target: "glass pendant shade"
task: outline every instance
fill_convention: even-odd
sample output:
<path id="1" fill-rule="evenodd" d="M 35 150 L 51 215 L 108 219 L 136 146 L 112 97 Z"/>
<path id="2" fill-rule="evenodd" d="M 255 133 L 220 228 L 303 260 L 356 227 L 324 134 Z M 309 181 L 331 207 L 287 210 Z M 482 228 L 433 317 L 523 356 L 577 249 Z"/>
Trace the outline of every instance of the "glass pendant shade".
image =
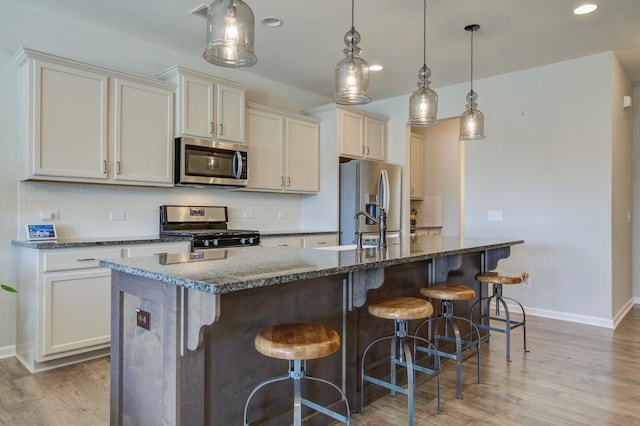
<path id="1" fill-rule="evenodd" d="M 254 40 L 255 24 L 254 15 L 250 7 L 241 0 L 216 0 L 210 5 L 207 17 L 207 46 L 203 56 L 206 61 L 215 65 L 232 68 L 249 67 L 257 63 L 257 58 L 254 53 Z"/>
<path id="2" fill-rule="evenodd" d="M 466 97 L 466 109 L 460 117 L 460 131 L 459 140 L 461 141 L 474 140 L 481 140 L 485 138 L 484 131 L 484 114 L 477 109 L 477 101 L 478 95 L 473 89 L 473 35 L 481 26 L 474 24 L 465 27 L 465 30 L 471 32 L 471 73 L 470 84 L 471 88 Z"/>
<path id="3" fill-rule="evenodd" d="M 423 17 L 424 21 L 423 34 L 423 65 L 418 71 L 418 89 L 412 93 L 410 98 L 409 113 L 409 119 L 407 125 L 424 127 L 438 124 L 437 116 L 438 102 L 438 95 L 429 87 L 431 83 L 429 79 L 431 75 L 431 71 L 426 64 L 427 18 L 426 11 L 427 5 L 426 0 L 424 0 Z"/>
<path id="4" fill-rule="evenodd" d="M 344 40 L 347 47 L 343 50 L 345 57 L 335 66 L 335 94 L 334 99 L 335 103 L 342 105 L 356 105 L 369 103 L 372 99 L 369 94 L 369 67 L 367 62 L 359 56 L 361 49 L 357 46 L 360 41 L 360 34 L 353 28 L 345 34 Z"/>
<path id="5" fill-rule="evenodd" d="M 484 131 L 484 116 L 482 112 L 477 109 L 477 102 L 476 104 L 477 95 L 474 91 L 470 91 L 467 95 L 467 103 L 465 112 L 460 117 L 460 135 L 459 140 L 463 141 L 468 140 L 481 140 L 485 138 Z"/>
<path id="6" fill-rule="evenodd" d="M 429 68 L 425 65 L 418 72 L 419 81 L 417 90 L 413 92 L 410 98 L 409 116 L 408 125 L 413 126 L 420 126 L 424 127 L 434 125 L 438 123 L 437 117 L 438 101 L 438 96 L 436 92 L 429 88 L 431 83 L 429 79 L 431 72 Z"/>

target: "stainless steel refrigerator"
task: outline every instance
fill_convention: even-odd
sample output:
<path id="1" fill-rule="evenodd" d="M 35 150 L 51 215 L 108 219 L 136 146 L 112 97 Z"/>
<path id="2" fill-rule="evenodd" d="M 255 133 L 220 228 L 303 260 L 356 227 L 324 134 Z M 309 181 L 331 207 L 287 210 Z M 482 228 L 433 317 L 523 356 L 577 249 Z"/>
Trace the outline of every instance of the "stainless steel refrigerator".
<path id="1" fill-rule="evenodd" d="M 401 224 L 401 181 L 402 169 L 400 165 L 364 160 L 354 160 L 340 164 L 340 244 L 355 244 L 355 222 L 354 217 L 357 212 L 365 211 L 375 217 L 379 218 L 379 210 L 374 205 L 378 204 L 384 207 L 387 215 L 387 235 L 394 233 L 399 233 Z M 365 239 L 375 239 L 379 231 L 378 225 L 368 220 L 364 216 L 360 216 L 358 220 L 359 231 L 364 233 Z"/>

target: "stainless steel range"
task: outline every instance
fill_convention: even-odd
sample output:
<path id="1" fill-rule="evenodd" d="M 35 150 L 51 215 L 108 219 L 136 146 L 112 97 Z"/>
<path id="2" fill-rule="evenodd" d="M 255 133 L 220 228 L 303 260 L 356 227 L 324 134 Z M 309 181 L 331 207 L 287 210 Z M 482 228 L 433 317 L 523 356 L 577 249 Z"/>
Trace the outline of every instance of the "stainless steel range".
<path id="1" fill-rule="evenodd" d="M 184 236 L 192 238 L 192 251 L 199 251 L 209 249 L 244 246 L 260 245 L 260 232 L 253 230 L 234 230 L 227 227 L 228 219 L 227 206 L 188 206 L 162 205 L 160 209 L 160 236 Z"/>

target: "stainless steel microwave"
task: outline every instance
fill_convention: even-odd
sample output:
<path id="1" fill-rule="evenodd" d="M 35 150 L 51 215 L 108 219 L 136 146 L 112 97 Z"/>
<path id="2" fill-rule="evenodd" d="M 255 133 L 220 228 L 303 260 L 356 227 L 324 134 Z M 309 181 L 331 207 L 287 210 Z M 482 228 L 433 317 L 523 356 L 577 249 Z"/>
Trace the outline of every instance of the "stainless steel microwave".
<path id="1" fill-rule="evenodd" d="M 175 150 L 175 185 L 214 185 L 230 187 L 241 187 L 247 185 L 247 147 L 243 145 L 188 137 L 181 137 L 176 139 Z"/>

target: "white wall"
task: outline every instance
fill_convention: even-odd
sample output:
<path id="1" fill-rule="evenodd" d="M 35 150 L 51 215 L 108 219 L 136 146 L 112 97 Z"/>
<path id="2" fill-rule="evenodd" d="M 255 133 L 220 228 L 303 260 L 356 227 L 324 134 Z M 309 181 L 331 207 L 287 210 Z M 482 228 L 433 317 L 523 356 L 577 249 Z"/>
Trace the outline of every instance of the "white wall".
<path id="1" fill-rule="evenodd" d="M 151 77 L 176 64 L 244 84 L 251 87 L 247 93 L 247 100 L 293 111 L 327 103 L 331 100 L 313 94 L 252 76 L 240 70 L 215 67 L 196 57 L 94 27 L 23 5 L 17 0 L 3 1 L 0 18 L 0 124 L 2 128 L 0 166 L 0 271 L 0 282 L 15 285 L 15 251 L 10 241 L 24 236 L 22 224 L 39 220 L 39 211 L 50 210 L 59 212 L 57 224 L 62 237 L 142 236 L 157 235 L 159 205 L 172 203 L 229 205 L 230 209 L 230 227 L 256 229 L 261 231 L 299 229 L 302 223 L 301 196 L 236 192 L 221 189 L 153 188 L 94 185 L 23 182 L 18 182 L 18 71 L 12 57 L 22 46 L 81 61 Z M 2 292 L 0 296 L 0 357 L 11 354 L 15 343 L 15 296 Z M 125 212 L 126 220 L 122 222 L 108 221 L 108 212 L 115 209 Z M 254 219 L 244 219 L 242 213 L 246 209 L 254 212 Z M 279 211 L 287 212 L 287 219 L 277 219 Z"/>
<path id="2" fill-rule="evenodd" d="M 515 273 L 528 271 L 531 276 L 532 288 L 509 288 L 504 291 L 523 302 L 531 313 L 612 327 L 617 312 L 612 312 L 612 164 L 612 138 L 613 54 L 609 52 L 477 81 L 473 88 L 479 93 L 479 109 L 485 113 L 486 140 L 465 143 L 465 237 L 483 237 L 503 239 L 525 239 L 525 245 L 513 247 L 511 257 L 500 262 L 499 269 Z M 457 117 L 464 109 L 468 83 L 436 89 L 439 96 L 439 118 Z M 378 112 L 391 116 L 391 122 L 407 121 L 406 96 L 377 102 Z M 502 210 L 502 222 L 487 222 L 487 210 Z M 631 282 L 619 282 L 622 288 L 630 288 Z"/>
<path id="3" fill-rule="evenodd" d="M 633 293 L 636 303 L 640 303 L 640 222 L 636 217 L 640 218 L 640 87 L 633 88 L 633 95 L 632 99 L 634 104 L 632 108 L 633 126 L 632 169 L 632 179 L 633 205 L 632 210 L 634 217 L 632 221 L 632 243 L 633 247 L 632 264 L 639 266 L 632 268 L 633 280 Z"/>

